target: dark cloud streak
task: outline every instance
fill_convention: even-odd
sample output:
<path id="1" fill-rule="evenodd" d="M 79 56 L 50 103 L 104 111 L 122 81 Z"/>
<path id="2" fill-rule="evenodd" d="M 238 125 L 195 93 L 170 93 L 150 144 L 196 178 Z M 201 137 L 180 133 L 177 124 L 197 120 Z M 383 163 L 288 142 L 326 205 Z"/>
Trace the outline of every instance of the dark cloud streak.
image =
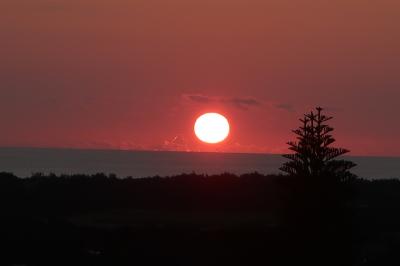
<path id="1" fill-rule="evenodd" d="M 295 112 L 295 108 L 290 104 L 284 103 L 279 103 L 281 104 L 277 104 L 274 106 L 278 109 L 286 110 L 287 111 L 293 113 L 291 112 Z"/>
<path id="2" fill-rule="evenodd" d="M 262 104 L 261 102 L 253 98 L 239 98 L 235 97 L 235 98 L 230 99 L 227 101 L 240 109 L 247 110 L 251 107 L 261 106 Z"/>
<path id="3" fill-rule="evenodd" d="M 233 97 L 229 98 L 219 97 L 215 97 L 199 94 L 184 94 L 183 97 L 186 100 L 200 104 L 220 103 L 225 104 L 231 105 L 241 110 L 247 111 L 251 108 L 254 108 L 264 106 L 271 107 L 277 109 L 283 110 L 292 113 L 296 111 L 293 105 L 286 103 L 266 103 L 257 99 L 253 97 Z"/>
<path id="4" fill-rule="evenodd" d="M 202 95 L 187 95 L 183 96 L 190 100 L 195 102 L 202 103 L 208 103 L 212 101 L 213 101 L 210 97 Z"/>
<path id="5" fill-rule="evenodd" d="M 251 107 L 257 107 L 262 105 L 264 104 L 260 101 L 254 98 L 250 97 L 238 97 L 228 98 L 218 97 L 214 97 L 198 94 L 187 94 L 183 95 L 184 99 L 190 100 L 190 101 L 202 104 L 206 104 L 214 102 L 215 103 L 219 103 L 230 104 L 238 108 L 243 110 L 247 110 Z"/>

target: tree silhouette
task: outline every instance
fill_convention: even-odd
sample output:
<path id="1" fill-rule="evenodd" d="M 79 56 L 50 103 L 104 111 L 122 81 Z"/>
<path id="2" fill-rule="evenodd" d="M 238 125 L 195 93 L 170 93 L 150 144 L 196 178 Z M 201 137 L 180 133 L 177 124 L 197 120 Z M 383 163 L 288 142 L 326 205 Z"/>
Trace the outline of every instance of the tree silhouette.
<path id="1" fill-rule="evenodd" d="M 290 161 L 284 163 L 280 170 L 294 176 L 313 177 L 329 177 L 338 178 L 341 182 L 355 176 L 348 171 L 353 167 L 357 165 L 352 162 L 345 160 L 336 160 L 336 158 L 349 152 L 347 149 L 331 147 L 329 146 L 336 141 L 331 134 L 334 129 L 325 123 L 333 118 L 322 114 L 322 108 L 317 106 L 315 114 L 313 111 L 304 115 L 304 118 L 299 120 L 303 123 L 299 128 L 293 131 L 297 136 L 298 141 L 291 141 L 287 143 L 290 147 L 288 148 L 295 153 L 282 155 Z"/>

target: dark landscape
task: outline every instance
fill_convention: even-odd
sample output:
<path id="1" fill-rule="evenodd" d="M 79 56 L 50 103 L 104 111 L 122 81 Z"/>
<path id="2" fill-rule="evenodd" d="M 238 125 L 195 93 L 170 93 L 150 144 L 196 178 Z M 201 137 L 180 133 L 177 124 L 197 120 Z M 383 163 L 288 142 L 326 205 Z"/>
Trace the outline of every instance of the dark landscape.
<path id="1" fill-rule="evenodd" d="M 310 265 L 400 265 L 398 246 L 400 242 L 400 180 L 369 181 L 361 179 L 353 179 L 339 183 L 328 181 L 310 181 L 278 175 L 265 176 L 255 173 L 239 176 L 226 173 L 216 176 L 189 174 L 161 178 L 125 179 L 99 174 L 91 176 L 78 175 L 70 176 L 46 176 L 37 174 L 23 180 L 7 173 L 2 173 L 0 177 L 1 219 L 2 265 L 211 265 L 289 265 L 306 263 Z"/>

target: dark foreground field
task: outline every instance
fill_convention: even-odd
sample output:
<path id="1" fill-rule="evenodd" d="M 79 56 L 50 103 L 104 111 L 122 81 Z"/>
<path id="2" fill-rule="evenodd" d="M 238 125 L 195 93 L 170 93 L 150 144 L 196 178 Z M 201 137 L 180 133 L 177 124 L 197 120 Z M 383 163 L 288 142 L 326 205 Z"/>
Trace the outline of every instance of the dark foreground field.
<path id="1" fill-rule="evenodd" d="M 205 176 L 192 174 L 165 178 L 119 179 L 113 176 L 48 176 L 36 175 L 26 179 L 20 179 L 10 174 L 2 173 L 0 177 L 0 197 L 1 215 L 0 240 L 1 248 L 0 265 L 233 265 L 400 265 L 400 182 L 395 180 L 371 181 L 356 179 L 343 183 L 327 180 L 306 180 L 281 176 L 267 176 L 256 174 L 237 176 L 226 174 L 215 176 Z"/>

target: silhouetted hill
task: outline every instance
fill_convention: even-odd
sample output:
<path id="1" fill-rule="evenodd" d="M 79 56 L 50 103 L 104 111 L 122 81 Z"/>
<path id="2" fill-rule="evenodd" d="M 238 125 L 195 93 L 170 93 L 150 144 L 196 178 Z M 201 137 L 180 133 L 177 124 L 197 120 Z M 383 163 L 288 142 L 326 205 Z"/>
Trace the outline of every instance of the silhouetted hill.
<path id="1" fill-rule="evenodd" d="M 1 234 L 2 254 L 2 265 L 190 265 L 292 265 L 296 264 L 317 265 L 400 265 L 400 258 L 397 254 L 400 243 L 400 180 L 369 181 L 361 179 L 351 179 L 345 183 L 332 180 L 298 178 L 276 175 L 263 175 L 255 173 L 238 176 L 227 173 L 211 176 L 185 174 L 169 177 L 157 177 L 137 179 L 120 179 L 113 175 L 107 176 L 102 174 L 62 176 L 34 174 L 31 178 L 21 179 L 9 173 L 0 173 Z"/>

